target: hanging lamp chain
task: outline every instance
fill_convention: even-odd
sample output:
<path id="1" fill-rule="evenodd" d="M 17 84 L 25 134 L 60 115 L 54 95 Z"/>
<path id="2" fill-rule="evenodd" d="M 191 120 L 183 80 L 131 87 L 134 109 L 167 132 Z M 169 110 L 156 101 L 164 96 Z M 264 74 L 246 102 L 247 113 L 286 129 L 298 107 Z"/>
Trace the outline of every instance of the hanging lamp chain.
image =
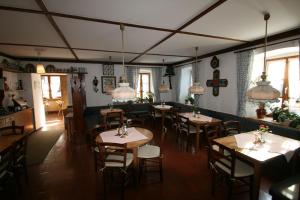
<path id="1" fill-rule="evenodd" d="M 124 73 L 124 79 L 125 77 L 126 72 L 125 69 L 125 63 L 124 48 L 124 34 L 125 26 L 122 24 L 120 24 L 120 29 L 122 33 L 122 62 Z"/>
<path id="2" fill-rule="evenodd" d="M 266 81 L 267 76 L 266 73 L 267 61 L 266 57 L 267 47 L 267 37 L 268 25 L 268 21 L 270 17 L 270 15 L 271 14 L 267 13 L 264 15 L 264 19 L 266 23 L 265 24 L 265 31 L 264 46 L 264 66 L 263 71 L 261 76 L 262 80 L 262 81 Z"/>
<path id="3" fill-rule="evenodd" d="M 196 69 L 198 65 L 198 47 L 195 47 L 196 56 L 196 60 L 195 67 Z M 196 80 L 196 77 L 198 76 L 194 75 L 194 80 L 195 78 L 194 82 L 197 82 L 199 80 Z"/>

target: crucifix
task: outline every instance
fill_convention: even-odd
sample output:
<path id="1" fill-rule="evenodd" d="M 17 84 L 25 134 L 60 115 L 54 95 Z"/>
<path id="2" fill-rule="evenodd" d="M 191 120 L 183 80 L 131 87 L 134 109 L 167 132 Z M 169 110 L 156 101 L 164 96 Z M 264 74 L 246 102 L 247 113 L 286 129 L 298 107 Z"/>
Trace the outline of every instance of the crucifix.
<path id="1" fill-rule="evenodd" d="M 207 80 L 206 84 L 208 88 L 209 87 L 212 87 L 213 89 L 213 94 L 214 96 L 218 96 L 219 94 L 219 87 L 227 87 L 228 83 L 228 80 L 226 79 L 220 79 L 220 71 L 218 70 L 214 70 L 213 75 L 213 79 L 211 80 Z"/>

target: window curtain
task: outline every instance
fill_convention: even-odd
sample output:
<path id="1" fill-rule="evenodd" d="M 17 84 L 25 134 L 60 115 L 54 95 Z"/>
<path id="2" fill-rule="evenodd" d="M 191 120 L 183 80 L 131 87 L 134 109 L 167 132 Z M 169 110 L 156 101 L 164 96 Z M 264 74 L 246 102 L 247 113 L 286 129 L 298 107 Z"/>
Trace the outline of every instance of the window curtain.
<path id="1" fill-rule="evenodd" d="M 181 79 L 181 68 L 179 67 L 178 66 L 175 70 L 176 77 L 175 81 L 176 97 L 176 102 L 180 102 L 180 95 Z"/>
<path id="2" fill-rule="evenodd" d="M 137 83 L 137 77 L 139 72 L 137 68 L 138 67 L 133 67 L 129 66 L 126 71 L 127 79 L 128 82 L 130 87 L 136 90 L 136 85 L 137 87 L 136 81 Z"/>
<path id="3" fill-rule="evenodd" d="M 192 69 L 193 81 L 192 86 L 195 82 L 199 82 L 200 75 L 199 72 L 199 65 L 198 67 L 199 62 L 197 63 L 193 63 L 192 65 Z M 194 96 L 195 102 L 194 101 L 195 106 L 199 106 L 199 100 L 200 96 L 199 94 L 195 94 Z"/>
<path id="4" fill-rule="evenodd" d="M 160 83 L 161 85 L 162 73 L 162 68 L 160 67 L 154 67 L 150 70 L 152 70 L 152 79 L 154 92 L 155 100 L 156 102 L 160 102 L 161 100 L 159 89 Z"/>
<path id="5" fill-rule="evenodd" d="M 246 93 L 248 89 L 250 84 L 254 57 L 254 52 L 255 51 L 251 50 L 250 51 L 246 51 L 238 53 L 237 54 L 237 81 L 238 101 L 238 105 L 237 114 L 242 117 L 246 116 L 246 108 L 247 100 Z"/>

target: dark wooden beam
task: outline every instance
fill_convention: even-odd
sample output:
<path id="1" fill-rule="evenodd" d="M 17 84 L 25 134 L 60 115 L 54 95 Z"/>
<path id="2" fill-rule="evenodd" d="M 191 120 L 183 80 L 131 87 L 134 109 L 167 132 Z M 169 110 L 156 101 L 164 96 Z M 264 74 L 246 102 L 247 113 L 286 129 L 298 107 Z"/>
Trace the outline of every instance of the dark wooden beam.
<path id="1" fill-rule="evenodd" d="M 219 6 L 223 3 L 227 1 L 228 0 L 219 0 L 219 1 L 215 3 L 203 11 L 181 26 L 174 32 L 171 33 L 156 43 L 139 55 L 130 61 L 131 62 L 133 62 L 139 58 L 144 55 L 151 50 L 161 44 L 165 41 L 173 36 L 177 33 L 185 28 L 205 15 Z"/>
<path id="2" fill-rule="evenodd" d="M 18 59 L 14 56 L 10 55 L 3 52 L 0 52 L 0 56 L 1 56 L 12 59 Z"/>
<path id="3" fill-rule="evenodd" d="M 98 64 L 116 64 L 121 65 L 124 63 L 120 62 L 116 62 L 102 61 L 84 60 L 67 59 L 53 58 L 40 58 L 40 61 L 45 62 L 57 62 L 74 63 L 81 63 Z M 133 63 L 125 62 L 125 65 L 145 66 L 168 66 L 172 64 L 170 63 L 149 63 L 135 62 Z M 18 57 L 19 60 L 31 62 L 36 62 L 37 60 L 36 58 L 30 57 Z"/>
<path id="4" fill-rule="evenodd" d="M 252 48 L 246 50 L 249 50 L 259 48 L 261 47 L 256 47 L 254 46 L 260 45 L 264 43 L 264 38 L 262 38 L 244 44 L 238 45 L 224 49 L 212 52 L 198 56 L 199 59 L 202 59 L 216 55 L 239 50 L 244 49 L 251 47 Z M 268 42 L 273 42 L 279 40 L 296 36 L 300 36 L 300 28 L 297 28 L 292 30 L 280 33 L 270 36 L 268 36 Z M 193 61 L 196 58 L 192 58 L 174 63 L 173 66 L 179 65 Z M 282 42 L 277 42 L 276 44 L 282 43 L 288 41 L 280 41 Z M 266 46 L 271 46 L 275 44 L 269 44 Z M 292 39 L 292 40 L 296 40 L 297 39 Z M 287 40 L 290 41 L 292 41 L 291 40 Z"/>
<path id="5" fill-rule="evenodd" d="M 136 28 L 152 30 L 159 31 L 174 33 L 197 36 L 201 37 L 205 37 L 225 40 L 243 42 L 247 42 L 249 41 L 234 38 L 204 34 L 191 32 L 183 31 L 179 31 L 165 28 L 150 26 L 129 23 L 118 21 L 113 21 L 101 19 L 96 18 L 86 17 L 75 15 L 61 13 L 53 12 L 48 12 L 29 9 L 19 8 L 4 6 L 0 6 L 0 10 L 4 10 L 21 12 L 37 14 L 44 14 L 42 15 L 48 14 L 52 16 L 53 16 L 72 19 L 81 20 L 92 22 L 103 23 L 109 24 L 116 25 L 124 24 L 124 26 L 132 27 Z"/>
<path id="6" fill-rule="evenodd" d="M 40 45 L 32 44 L 18 43 L 14 43 L 0 42 L 0 45 L 17 46 L 35 47 L 46 48 L 51 48 L 66 49 L 70 49 L 67 47 L 58 46 L 46 45 Z M 74 50 L 92 51 L 101 52 L 121 53 L 122 53 L 122 51 L 108 50 L 95 49 L 81 48 L 71 48 Z M 149 55 L 161 56 L 170 57 L 177 57 L 190 58 L 194 56 L 191 56 L 180 55 L 168 54 L 161 54 L 149 53 L 145 55 Z M 133 54 L 137 55 L 141 53 L 138 52 L 125 52 L 123 53 L 129 54 Z"/>
<path id="7" fill-rule="evenodd" d="M 56 31 L 60 37 L 69 49 L 77 61 L 78 59 L 79 61 L 79 59 L 72 48 L 71 47 L 69 43 L 66 39 L 64 35 L 53 18 L 49 13 L 48 15 L 48 10 L 46 6 L 43 1 L 44 0 L 35 0 L 38 5 L 39 5 L 40 9 L 46 13 L 47 14 L 45 14 L 50 23 Z"/>

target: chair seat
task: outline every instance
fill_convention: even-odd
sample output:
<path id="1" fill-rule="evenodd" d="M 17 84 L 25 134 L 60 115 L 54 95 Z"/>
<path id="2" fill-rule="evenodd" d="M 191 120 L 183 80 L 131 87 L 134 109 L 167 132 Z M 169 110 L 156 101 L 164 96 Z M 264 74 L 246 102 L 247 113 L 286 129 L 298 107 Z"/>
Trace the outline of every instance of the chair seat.
<path id="1" fill-rule="evenodd" d="M 244 162 L 238 159 L 236 159 L 235 166 L 235 172 L 234 177 L 238 177 L 237 178 L 241 177 L 245 177 L 249 176 L 254 175 L 254 171 L 253 167 L 252 167 Z M 232 170 L 222 164 L 221 162 L 216 161 L 214 165 L 221 169 L 225 172 L 230 175 Z M 231 165 L 231 164 L 228 160 L 224 159 L 220 159 L 220 161 L 221 161 L 227 164 L 227 165 Z"/>
<path id="2" fill-rule="evenodd" d="M 123 167 L 123 163 L 109 162 L 105 162 L 105 166 L 108 167 Z M 132 164 L 133 160 L 133 154 L 131 153 L 127 153 L 126 160 L 126 167 L 127 167 Z M 110 155 L 106 158 L 109 159 L 114 160 L 118 160 L 123 161 L 124 156 L 123 158 L 123 156 L 115 155 Z"/>
<path id="3" fill-rule="evenodd" d="M 192 126 L 190 126 L 189 133 L 189 134 L 193 134 L 197 133 L 196 127 Z M 187 129 L 186 128 L 182 129 L 184 128 L 181 128 L 182 131 L 186 133 L 187 133 Z M 200 128 L 199 132 L 202 133 L 203 132 Z"/>
<path id="4" fill-rule="evenodd" d="M 152 145 L 145 145 L 141 147 L 138 150 L 138 158 L 148 159 L 151 158 L 156 158 L 160 156 L 160 147 Z"/>

